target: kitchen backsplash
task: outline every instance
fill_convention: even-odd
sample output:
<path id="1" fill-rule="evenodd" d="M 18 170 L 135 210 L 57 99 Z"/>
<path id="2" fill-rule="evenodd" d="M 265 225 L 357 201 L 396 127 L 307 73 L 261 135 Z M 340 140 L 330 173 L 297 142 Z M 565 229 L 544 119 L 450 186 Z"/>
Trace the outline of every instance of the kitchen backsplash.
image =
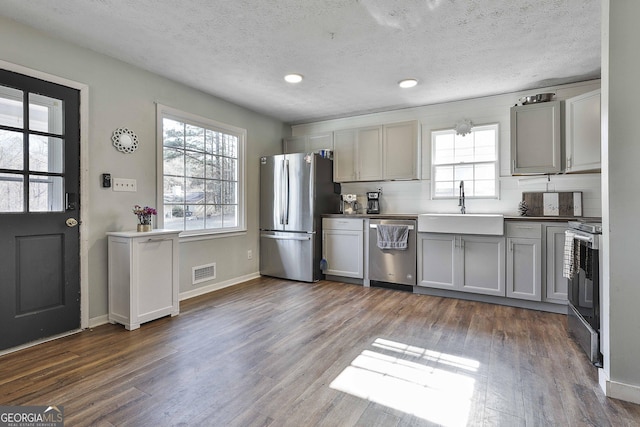
<path id="1" fill-rule="evenodd" d="M 480 199 L 466 198 L 466 213 L 501 213 L 507 215 L 519 216 L 518 205 L 522 199 L 523 192 L 553 192 L 578 191 L 582 192 L 583 217 L 602 217 L 600 173 L 593 174 L 565 175 L 551 175 L 548 182 L 546 176 L 515 176 L 499 177 L 500 193 L 500 199 Z M 430 180 L 413 181 L 363 182 L 342 184 L 342 193 L 357 193 L 360 206 L 366 206 L 366 192 L 382 188 L 380 203 L 382 213 L 452 213 L 459 212 L 458 198 L 431 200 Z"/>

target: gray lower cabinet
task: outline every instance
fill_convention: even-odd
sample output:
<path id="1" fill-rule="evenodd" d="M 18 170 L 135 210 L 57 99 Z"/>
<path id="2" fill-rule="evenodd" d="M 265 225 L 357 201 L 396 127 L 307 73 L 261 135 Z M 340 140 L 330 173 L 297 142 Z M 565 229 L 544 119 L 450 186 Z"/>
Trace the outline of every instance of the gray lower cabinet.
<path id="1" fill-rule="evenodd" d="M 453 290 L 488 295 L 505 296 L 505 270 L 504 266 L 505 252 L 505 239 L 501 236 L 458 235 L 435 233 L 418 233 L 418 285 L 428 287 Z"/>
<path id="2" fill-rule="evenodd" d="M 364 223 L 363 219 L 339 218 L 323 218 L 322 222 L 323 226 L 322 235 L 322 255 L 326 262 L 327 266 L 323 273 L 329 275 L 347 277 L 362 279 L 364 276 Z"/>
<path id="3" fill-rule="evenodd" d="M 545 292 L 544 301 L 563 304 L 567 303 L 568 280 L 563 277 L 563 269 L 564 247 L 566 225 L 545 226 L 545 254 L 544 258 L 545 262 Z"/>
<path id="4" fill-rule="evenodd" d="M 506 296 L 512 298 L 541 301 L 542 280 L 541 279 L 541 239 L 517 238 L 507 238 L 507 261 Z"/>
<path id="5" fill-rule="evenodd" d="M 567 224 L 527 221 L 505 222 L 506 236 L 459 235 L 442 233 L 418 233 L 418 286 L 432 288 L 506 297 L 515 299 L 558 304 L 567 304 L 567 280 L 563 276 L 564 232 Z"/>
<path id="6" fill-rule="evenodd" d="M 418 275 L 417 282 L 418 286 L 422 286 L 434 288 L 455 290 L 460 287 L 455 284 L 456 269 L 459 268 L 456 262 L 457 248 L 457 236 L 449 234 L 429 233 L 418 233 L 417 255 L 418 261 Z"/>
<path id="7" fill-rule="evenodd" d="M 542 279 L 541 248 L 542 244 L 541 233 L 542 227 L 541 223 L 523 222 L 506 223 L 507 249 L 507 261 L 506 265 L 507 277 L 506 297 L 537 301 L 542 301 Z"/>

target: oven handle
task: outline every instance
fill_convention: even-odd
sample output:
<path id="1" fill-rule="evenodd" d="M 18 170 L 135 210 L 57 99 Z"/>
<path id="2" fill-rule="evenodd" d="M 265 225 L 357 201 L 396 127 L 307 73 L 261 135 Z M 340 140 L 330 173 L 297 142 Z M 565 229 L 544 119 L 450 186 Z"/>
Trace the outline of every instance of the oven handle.
<path id="1" fill-rule="evenodd" d="M 575 239 L 591 243 L 593 242 L 593 237 L 591 236 L 584 236 L 576 234 L 574 235 L 574 239 Z"/>
<path id="2" fill-rule="evenodd" d="M 589 248 L 595 250 L 599 250 L 599 236 L 595 235 L 587 235 L 579 234 L 574 232 L 573 238 L 576 240 L 588 243 L 589 244 Z"/>

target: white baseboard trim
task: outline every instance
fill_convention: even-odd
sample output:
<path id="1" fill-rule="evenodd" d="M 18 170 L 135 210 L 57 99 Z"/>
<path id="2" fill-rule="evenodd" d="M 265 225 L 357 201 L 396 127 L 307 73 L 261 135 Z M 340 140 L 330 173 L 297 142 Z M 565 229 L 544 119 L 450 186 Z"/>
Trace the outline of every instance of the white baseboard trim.
<path id="1" fill-rule="evenodd" d="M 598 369 L 599 377 L 599 383 L 604 392 L 607 397 L 613 398 L 637 404 L 640 404 L 640 386 L 627 384 L 614 381 L 611 381 L 607 376 L 603 369 Z"/>
<path id="2" fill-rule="evenodd" d="M 189 291 L 181 292 L 179 295 L 179 300 L 181 301 L 202 295 L 218 290 L 235 285 L 260 277 L 260 273 L 257 272 L 246 275 L 221 282 L 212 284 L 207 286 L 203 286 Z"/>
<path id="3" fill-rule="evenodd" d="M 106 314 L 92 318 L 89 319 L 89 328 L 91 328 L 99 326 L 108 323 L 108 316 L 109 315 Z"/>

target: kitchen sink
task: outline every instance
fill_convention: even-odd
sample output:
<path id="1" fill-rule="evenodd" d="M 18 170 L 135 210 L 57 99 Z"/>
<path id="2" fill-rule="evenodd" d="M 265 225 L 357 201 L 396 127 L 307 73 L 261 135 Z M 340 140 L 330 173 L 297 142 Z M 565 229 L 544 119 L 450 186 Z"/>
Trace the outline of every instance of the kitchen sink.
<path id="1" fill-rule="evenodd" d="M 465 214 L 429 213 L 418 215 L 418 232 L 445 233 L 465 234 L 488 235 L 504 235 L 504 216 L 501 214 Z"/>

